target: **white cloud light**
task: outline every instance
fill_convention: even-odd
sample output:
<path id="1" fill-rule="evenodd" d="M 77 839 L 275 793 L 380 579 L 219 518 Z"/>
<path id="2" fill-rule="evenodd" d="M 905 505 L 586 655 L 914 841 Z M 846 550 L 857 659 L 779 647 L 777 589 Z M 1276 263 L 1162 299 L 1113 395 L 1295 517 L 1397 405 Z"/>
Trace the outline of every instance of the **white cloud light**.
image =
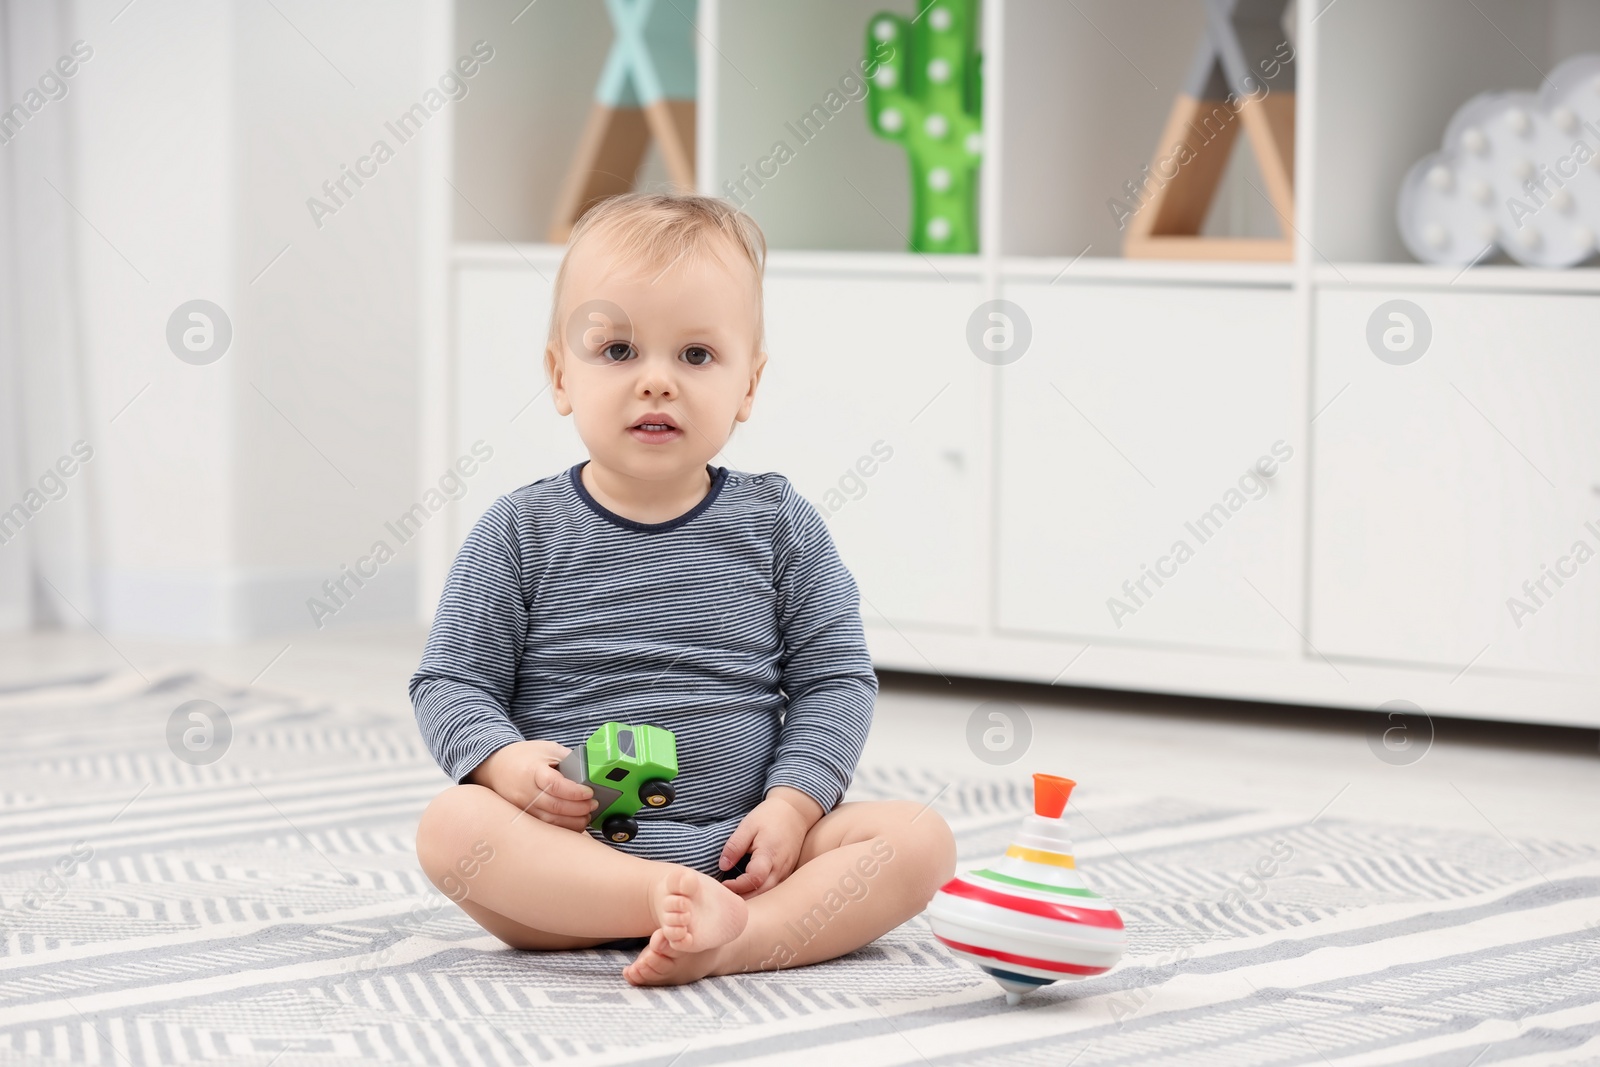
<path id="1" fill-rule="evenodd" d="M 1573 57 L 1554 68 L 1541 92 L 1487 92 L 1471 98 L 1456 112 L 1445 132 L 1443 149 L 1415 163 L 1402 182 L 1396 211 L 1400 234 L 1408 250 L 1422 262 L 1461 265 L 1488 259 L 1496 246 L 1520 264 L 1542 267 L 1570 267 L 1593 257 L 1600 228 L 1600 53 Z"/>

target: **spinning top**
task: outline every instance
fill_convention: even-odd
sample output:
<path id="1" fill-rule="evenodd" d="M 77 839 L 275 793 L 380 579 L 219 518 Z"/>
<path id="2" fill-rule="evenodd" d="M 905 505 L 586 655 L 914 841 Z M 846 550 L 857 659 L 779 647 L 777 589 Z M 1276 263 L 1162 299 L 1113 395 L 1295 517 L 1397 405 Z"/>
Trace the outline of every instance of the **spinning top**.
<path id="1" fill-rule="evenodd" d="M 1074 780 L 1035 772 L 1035 814 L 1028 815 L 1001 860 L 989 867 L 956 875 L 937 892 L 926 911 L 935 936 L 956 955 L 973 963 L 1001 984 L 1009 1004 L 1019 1003 L 1022 994 L 1054 981 L 1087 977 L 1107 972 L 1121 957 L 1127 942 L 1118 911 L 1089 888 L 1078 873 L 1062 816 Z"/>

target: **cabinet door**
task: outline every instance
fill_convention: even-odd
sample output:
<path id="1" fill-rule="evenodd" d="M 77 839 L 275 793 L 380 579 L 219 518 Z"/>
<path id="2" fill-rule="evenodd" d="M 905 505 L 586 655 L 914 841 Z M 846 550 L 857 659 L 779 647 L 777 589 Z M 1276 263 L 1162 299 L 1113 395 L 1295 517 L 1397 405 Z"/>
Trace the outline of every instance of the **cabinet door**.
<path id="1" fill-rule="evenodd" d="M 475 521 L 499 495 L 570 466 L 587 456 L 571 417 L 560 417 L 554 409 L 542 363 L 549 317 L 550 285 L 557 263 L 539 263 L 539 272 L 520 262 L 514 265 L 458 268 L 455 275 L 454 338 L 455 375 L 454 440 L 457 455 L 468 453 L 474 441 L 481 439 L 494 449 L 494 456 L 471 480 L 471 489 L 457 510 L 451 546 L 457 546 Z"/>
<path id="2" fill-rule="evenodd" d="M 1315 451 L 1311 601 L 1312 639 L 1326 654 L 1466 667 L 1600 674 L 1600 378 L 1600 297 L 1342 289 L 1321 293 L 1317 307 L 1317 395 L 1327 407 L 1314 424 Z M 1395 299 L 1409 300 L 1422 314 L 1432 338 L 1413 363 L 1379 359 L 1367 337 L 1375 314 Z M 1420 337 L 1421 323 L 1390 319 L 1385 307 L 1378 330 L 1396 328 L 1395 343 Z"/>
<path id="3" fill-rule="evenodd" d="M 1290 653 L 1300 649 L 1302 507 L 1307 458 L 1299 432 L 1292 299 L 1287 290 L 1152 286 L 1034 284 L 1009 286 L 1006 293 L 1032 321 L 1032 346 L 1001 374 L 999 509 L 999 624 L 1003 629 L 1073 637 Z M 1251 471 L 1264 456 L 1269 477 Z"/>
<path id="4" fill-rule="evenodd" d="M 981 483 L 977 386 L 984 366 L 965 346 L 966 323 L 980 299 L 977 283 L 933 276 L 824 278 L 769 273 L 766 282 L 766 327 L 769 358 L 749 422 L 738 425 L 724 452 L 731 464 L 747 471 L 781 471 L 824 514 L 842 557 L 858 581 L 865 620 L 973 628 L 982 610 L 984 565 L 978 539 L 983 516 L 974 503 Z"/>

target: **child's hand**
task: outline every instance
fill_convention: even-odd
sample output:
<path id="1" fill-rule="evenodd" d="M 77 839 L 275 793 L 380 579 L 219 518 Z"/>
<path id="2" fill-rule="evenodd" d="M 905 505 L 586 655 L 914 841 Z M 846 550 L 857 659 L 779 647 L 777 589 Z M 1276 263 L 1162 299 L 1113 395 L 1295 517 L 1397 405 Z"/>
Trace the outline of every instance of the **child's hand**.
<path id="1" fill-rule="evenodd" d="M 558 743 L 540 740 L 528 740 L 503 746 L 492 754 L 469 775 L 469 780 L 492 789 L 507 800 L 540 820 L 578 832 L 583 833 L 597 806 L 592 788 L 567 779 L 554 765 L 572 751 Z"/>
<path id="2" fill-rule="evenodd" d="M 804 818 L 793 805 L 779 798 L 769 798 L 758 805 L 742 820 L 724 847 L 720 860 L 721 870 L 731 869 L 746 852 L 752 854 L 743 874 L 722 884 L 741 896 L 755 896 L 784 880 L 795 868 L 808 827 Z"/>

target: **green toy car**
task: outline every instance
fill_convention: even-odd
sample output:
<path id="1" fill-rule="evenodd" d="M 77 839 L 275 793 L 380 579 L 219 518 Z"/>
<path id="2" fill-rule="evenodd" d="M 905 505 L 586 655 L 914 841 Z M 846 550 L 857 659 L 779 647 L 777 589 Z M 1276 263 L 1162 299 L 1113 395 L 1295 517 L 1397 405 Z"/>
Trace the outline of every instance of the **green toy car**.
<path id="1" fill-rule="evenodd" d="M 632 816 L 643 807 L 663 808 L 675 799 L 675 789 L 669 782 L 678 775 L 675 734 L 650 725 L 605 722 L 582 746 L 571 750 L 557 765 L 566 778 L 591 787 L 598 804 L 590 824 L 611 841 L 622 843 L 632 840 L 639 833 L 639 824 Z"/>

